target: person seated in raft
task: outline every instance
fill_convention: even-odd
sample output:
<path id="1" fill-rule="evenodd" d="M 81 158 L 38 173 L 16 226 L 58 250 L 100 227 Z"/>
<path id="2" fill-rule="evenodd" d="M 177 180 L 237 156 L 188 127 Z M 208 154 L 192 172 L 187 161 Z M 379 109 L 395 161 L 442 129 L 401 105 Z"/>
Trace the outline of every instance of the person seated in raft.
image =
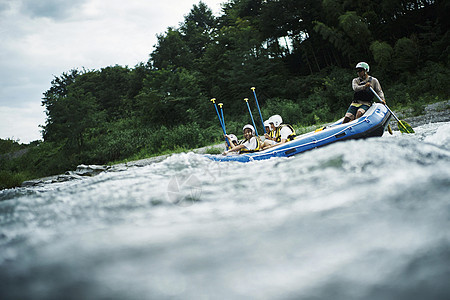
<path id="1" fill-rule="evenodd" d="M 243 127 L 243 131 L 244 139 L 239 145 L 239 143 L 223 153 L 223 155 L 226 155 L 231 152 L 239 152 L 239 154 L 246 153 L 256 152 L 260 150 L 261 143 L 258 137 L 255 136 L 255 130 L 253 126 L 248 124 Z"/>
<path id="2" fill-rule="evenodd" d="M 385 105 L 385 101 L 384 94 L 382 90 L 379 81 L 375 77 L 369 76 L 369 65 L 364 62 L 360 62 L 355 66 L 358 77 L 354 78 L 352 82 L 352 87 L 354 91 L 354 95 L 353 100 L 346 113 L 344 117 L 343 124 L 352 121 L 361 117 L 369 108 L 372 104 L 374 96 L 373 92 L 369 89 L 372 87 L 382 100 Z"/>
<path id="3" fill-rule="evenodd" d="M 274 133 L 275 133 L 271 128 L 269 120 L 265 120 L 267 121 L 264 121 L 265 133 L 266 131 L 265 136 L 264 134 L 266 140 L 274 140 Z"/>
<path id="4" fill-rule="evenodd" d="M 225 135 L 225 140 L 226 138 L 225 144 L 226 148 L 234 147 L 240 144 L 240 142 L 236 136 L 237 135 L 231 134 L 227 135 Z"/>
<path id="5" fill-rule="evenodd" d="M 283 124 L 282 117 L 278 115 L 271 116 L 269 120 L 273 133 L 273 139 L 266 139 L 262 147 L 263 150 L 285 143 L 294 139 L 296 135 L 294 129 L 291 125 L 287 124 Z"/>

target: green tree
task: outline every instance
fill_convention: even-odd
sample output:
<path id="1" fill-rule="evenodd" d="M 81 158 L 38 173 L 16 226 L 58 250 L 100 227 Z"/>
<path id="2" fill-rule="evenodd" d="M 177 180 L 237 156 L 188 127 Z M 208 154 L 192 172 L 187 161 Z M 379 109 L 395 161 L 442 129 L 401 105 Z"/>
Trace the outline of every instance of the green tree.
<path id="1" fill-rule="evenodd" d="M 60 77 L 55 78 L 52 82 L 52 86 L 48 91 L 44 93 L 43 104 L 46 108 L 47 116 L 46 124 L 44 127 L 44 141 L 53 142 L 65 145 L 65 149 L 71 152 L 80 152 L 83 148 L 88 130 L 101 124 L 105 116 L 99 109 L 97 100 L 90 91 L 87 91 L 80 86 L 86 86 L 87 82 L 80 79 L 87 74 L 93 74 L 92 72 L 80 73 L 76 70 L 72 70 L 71 74 L 64 74 Z"/>
<path id="2" fill-rule="evenodd" d="M 394 48 L 394 68 L 399 71 L 412 71 L 416 66 L 418 61 L 419 55 L 419 51 L 415 43 L 410 39 L 405 37 L 400 39 L 396 42 Z"/>
<path id="3" fill-rule="evenodd" d="M 49 141 L 53 140 L 56 141 L 63 137 L 59 133 L 60 124 L 64 122 L 67 111 L 63 102 L 67 95 L 69 86 L 76 81 L 74 80 L 79 77 L 80 73 L 78 70 L 74 69 L 67 73 L 63 73 L 60 77 L 56 77 L 52 80 L 50 89 L 45 92 L 42 103 L 46 110 L 47 117 L 45 126 L 43 126 L 43 136 L 45 141 Z"/>
<path id="4" fill-rule="evenodd" d="M 206 6 L 202 1 L 198 5 L 194 5 L 189 14 L 185 16 L 184 21 L 179 30 L 182 34 L 182 38 L 186 44 L 190 52 L 195 59 L 201 58 L 205 52 L 208 45 L 212 41 L 217 22 L 213 14 L 211 9 Z"/>
<path id="5" fill-rule="evenodd" d="M 122 118 L 126 111 L 126 98 L 130 89 L 130 68 L 116 65 L 103 68 L 100 71 L 93 79 L 98 83 L 97 84 L 94 90 L 90 91 L 95 98 L 101 110 L 105 111 L 109 120 L 114 120 Z M 90 75 L 90 73 L 82 75 L 84 77 Z"/>
<path id="6" fill-rule="evenodd" d="M 187 44 L 183 39 L 182 33 L 178 30 L 169 27 L 165 35 L 158 35 L 157 37 L 158 41 L 154 51 L 150 54 L 152 67 L 159 70 L 164 69 L 171 69 L 173 70 L 179 67 L 191 68 L 194 58 Z"/>
<path id="7" fill-rule="evenodd" d="M 391 63 L 394 51 L 392 47 L 386 42 L 375 41 L 371 43 L 370 49 L 371 51 L 375 61 L 381 69 L 386 70 L 388 69 Z"/>

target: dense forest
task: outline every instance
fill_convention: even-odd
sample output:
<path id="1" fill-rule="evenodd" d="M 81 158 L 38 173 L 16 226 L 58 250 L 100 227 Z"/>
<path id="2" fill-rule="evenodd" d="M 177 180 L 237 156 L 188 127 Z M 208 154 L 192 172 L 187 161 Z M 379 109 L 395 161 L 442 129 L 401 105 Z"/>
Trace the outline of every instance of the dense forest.
<path id="1" fill-rule="evenodd" d="M 55 77 L 43 97 L 42 104 L 47 114 L 46 124 L 42 126 L 43 140 L 24 146 L 12 140 L 0 140 L 0 188 L 15 186 L 25 179 L 55 174 L 74 169 L 77 164 L 104 164 L 118 160 L 142 158 L 167 152 L 204 146 L 221 140 L 222 134 L 214 107 L 210 101 L 212 97 L 223 103 L 224 114 L 228 131 L 240 135 L 242 125 L 251 121 L 243 98 L 254 99 L 250 87 L 255 87 L 264 118 L 280 113 L 285 121 L 299 127 L 329 122 L 342 116 L 352 99 L 351 80 L 355 76 L 354 67 L 358 61 L 367 61 L 371 67 L 371 74 L 379 79 L 391 108 L 413 107 L 419 114 L 423 104 L 449 98 L 449 90 L 446 80 L 450 74 L 449 1 L 427 0 L 383 0 L 372 2 L 341 0 L 230 0 L 222 5 L 222 13 L 216 17 L 202 1 L 192 7 L 178 27 L 171 27 L 157 36 L 157 42 L 147 61 L 133 67 L 114 65 L 97 70 L 73 69 Z M 25 149 L 19 156 L 10 154 Z"/>

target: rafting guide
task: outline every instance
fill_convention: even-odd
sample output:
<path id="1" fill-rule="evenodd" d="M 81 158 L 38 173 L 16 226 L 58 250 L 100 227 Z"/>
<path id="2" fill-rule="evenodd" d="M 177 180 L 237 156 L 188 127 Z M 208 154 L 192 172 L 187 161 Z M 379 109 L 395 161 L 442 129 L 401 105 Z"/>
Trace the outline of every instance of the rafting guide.
<path id="1" fill-rule="evenodd" d="M 359 62 L 355 67 L 358 77 L 354 78 L 352 82 L 352 87 L 354 91 L 354 96 L 353 100 L 346 113 L 344 118 L 343 123 L 347 123 L 353 120 L 360 118 L 369 108 L 372 104 L 374 97 L 374 95 L 370 89 L 372 87 L 380 98 L 382 103 L 385 104 L 384 95 L 379 82 L 376 78 L 368 74 L 370 67 L 366 62 Z"/>

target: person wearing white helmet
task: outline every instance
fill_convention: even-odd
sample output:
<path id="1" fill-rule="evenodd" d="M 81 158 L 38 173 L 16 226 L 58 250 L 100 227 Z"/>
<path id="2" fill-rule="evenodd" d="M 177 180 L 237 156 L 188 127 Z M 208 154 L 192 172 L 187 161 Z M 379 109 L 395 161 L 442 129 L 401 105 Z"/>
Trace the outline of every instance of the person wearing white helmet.
<path id="1" fill-rule="evenodd" d="M 271 129 L 270 120 L 269 118 L 268 120 L 264 121 L 265 133 L 266 131 L 265 136 L 266 140 L 273 140 L 274 138 L 274 134 L 275 132 Z"/>
<path id="2" fill-rule="evenodd" d="M 228 149 L 229 145 L 232 146 L 230 147 L 237 146 L 239 143 L 238 138 L 233 134 L 228 134 L 230 135 L 225 135 L 225 137 L 228 141 L 229 142 L 225 141 L 227 142 L 225 143 Z"/>
<path id="3" fill-rule="evenodd" d="M 282 144 L 295 138 L 295 131 L 292 126 L 288 124 L 283 124 L 282 116 L 278 115 L 274 115 L 269 118 L 269 122 L 271 126 L 273 134 L 271 138 L 266 139 L 262 147 L 263 149 L 267 149 L 276 145 Z"/>
<path id="4" fill-rule="evenodd" d="M 232 147 L 232 148 L 224 152 L 223 155 L 226 155 L 231 152 L 248 153 L 255 152 L 260 150 L 261 144 L 259 138 L 255 136 L 255 130 L 253 126 L 249 124 L 248 124 L 243 127 L 244 142 L 243 140 L 242 143 L 241 143 Z"/>
<path id="5" fill-rule="evenodd" d="M 384 95 L 379 82 L 375 77 L 369 76 L 369 65 L 365 62 L 359 62 L 355 67 L 358 77 L 354 78 L 352 82 L 352 87 L 354 91 L 354 95 L 353 100 L 346 113 L 344 117 L 343 123 L 349 122 L 362 116 L 372 104 L 374 96 L 373 92 L 369 89 L 372 87 L 382 100 L 385 105 Z"/>

